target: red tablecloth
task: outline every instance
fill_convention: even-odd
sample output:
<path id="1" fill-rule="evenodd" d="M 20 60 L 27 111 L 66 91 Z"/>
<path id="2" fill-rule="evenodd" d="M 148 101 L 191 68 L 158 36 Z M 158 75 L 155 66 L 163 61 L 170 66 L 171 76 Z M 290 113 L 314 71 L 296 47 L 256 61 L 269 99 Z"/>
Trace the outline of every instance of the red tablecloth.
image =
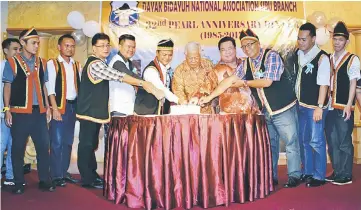
<path id="1" fill-rule="evenodd" d="M 273 192 L 271 155 L 269 137 L 264 116 L 260 115 L 239 115 L 202 115 L 158 116 L 154 117 L 134 116 L 114 118 L 110 125 L 106 148 L 104 177 L 105 181 L 104 195 L 107 199 L 112 200 L 117 204 L 123 203 L 132 208 L 164 208 L 169 209 L 178 207 L 189 208 L 196 205 L 206 208 L 221 205 L 228 205 L 232 202 L 242 203 L 264 197 Z"/>

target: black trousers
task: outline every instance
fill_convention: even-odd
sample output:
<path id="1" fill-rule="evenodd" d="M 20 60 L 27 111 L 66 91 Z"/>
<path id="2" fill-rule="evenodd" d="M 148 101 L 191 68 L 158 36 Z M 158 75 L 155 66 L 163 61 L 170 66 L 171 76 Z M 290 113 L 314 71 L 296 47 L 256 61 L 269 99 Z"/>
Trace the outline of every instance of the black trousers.
<path id="1" fill-rule="evenodd" d="M 16 184 L 22 184 L 25 182 L 24 177 L 24 155 L 28 137 L 31 136 L 35 146 L 37 158 L 37 167 L 39 179 L 41 181 L 50 181 L 49 164 L 49 134 L 47 124 L 46 113 L 40 113 L 38 108 L 33 108 L 32 113 L 33 114 L 12 113 L 12 122 L 11 133 L 13 142 L 12 145 L 12 162 L 14 175 L 14 179 Z"/>
<path id="2" fill-rule="evenodd" d="M 85 120 L 79 120 L 80 124 L 79 138 L 78 153 L 78 167 L 82 180 L 83 184 L 91 184 L 96 179 L 97 173 L 96 174 L 97 164 L 95 155 L 95 151 L 98 147 L 99 139 L 99 134 L 100 128 L 102 124 L 97 123 Z"/>
<path id="3" fill-rule="evenodd" d="M 354 112 L 351 112 L 351 118 L 345 122 L 343 116 L 343 110 L 336 110 L 330 110 L 326 118 L 326 123 L 325 127 L 326 137 L 328 145 L 328 152 L 331 159 L 333 169 L 336 176 L 341 177 L 352 178 L 352 168 L 353 164 L 354 148 L 352 142 L 352 135 L 354 123 Z"/>

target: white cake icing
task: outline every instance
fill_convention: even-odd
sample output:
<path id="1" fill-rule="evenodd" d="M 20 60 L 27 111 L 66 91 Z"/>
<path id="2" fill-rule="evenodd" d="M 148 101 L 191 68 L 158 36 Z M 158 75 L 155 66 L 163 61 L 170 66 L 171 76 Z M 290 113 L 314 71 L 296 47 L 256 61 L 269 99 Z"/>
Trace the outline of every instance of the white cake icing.
<path id="1" fill-rule="evenodd" d="M 200 106 L 196 105 L 172 105 L 170 108 L 170 114 L 177 115 L 194 114 L 200 114 Z"/>

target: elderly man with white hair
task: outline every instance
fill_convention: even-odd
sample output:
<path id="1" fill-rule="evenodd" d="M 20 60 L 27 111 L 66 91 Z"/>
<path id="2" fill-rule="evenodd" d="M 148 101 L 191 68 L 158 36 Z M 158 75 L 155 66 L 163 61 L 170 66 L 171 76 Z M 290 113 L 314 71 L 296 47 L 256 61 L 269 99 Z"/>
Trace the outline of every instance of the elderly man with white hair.
<path id="1" fill-rule="evenodd" d="M 176 68 L 173 76 L 172 85 L 172 90 L 179 99 L 179 103 L 185 104 L 194 102 L 196 104 L 201 96 L 205 95 L 210 94 L 213 89 L 217 86 L 216 82 L 212 82 L 217 80 L 216 75 L 212 71 L 213 67 L 213 63 L 209 60 L 201 57 L 201 47 L 199 43 L 195 42 L 189 42 L 185 48 L 185 55 L 186 59 Z M 204 107 L 201 108 L 201 113 L 209 114 L 213 112 L 212 111 L 211 103 L 207 103 Z"/>

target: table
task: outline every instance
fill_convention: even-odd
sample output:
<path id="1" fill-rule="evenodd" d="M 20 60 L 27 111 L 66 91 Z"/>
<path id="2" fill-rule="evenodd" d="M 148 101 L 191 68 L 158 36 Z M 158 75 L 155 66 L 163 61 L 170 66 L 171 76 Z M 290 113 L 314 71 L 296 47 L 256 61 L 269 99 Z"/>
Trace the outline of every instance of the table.
<path id="1" fill-rule="evenodd" d="M 104 180 L 105 180 L 104 195 L 108 200 L 112 200 L 116 204 L 124 203 L 131 208 L 164 208 L 168 209 L 180 207 L 188 209 L 197 205 L 206 208 L 222 205 L 228 205 L 233 202 L 242 203 L 265 197 L 274 189 L 272 181 L 272 166 L 269 136 L 264 115 L 228 114 L 230 115 L 170 115 L 146 117 L 142 116 L 133 116 L 114 118 L 110 124 L 108 139 L 106 146 Z"/>

